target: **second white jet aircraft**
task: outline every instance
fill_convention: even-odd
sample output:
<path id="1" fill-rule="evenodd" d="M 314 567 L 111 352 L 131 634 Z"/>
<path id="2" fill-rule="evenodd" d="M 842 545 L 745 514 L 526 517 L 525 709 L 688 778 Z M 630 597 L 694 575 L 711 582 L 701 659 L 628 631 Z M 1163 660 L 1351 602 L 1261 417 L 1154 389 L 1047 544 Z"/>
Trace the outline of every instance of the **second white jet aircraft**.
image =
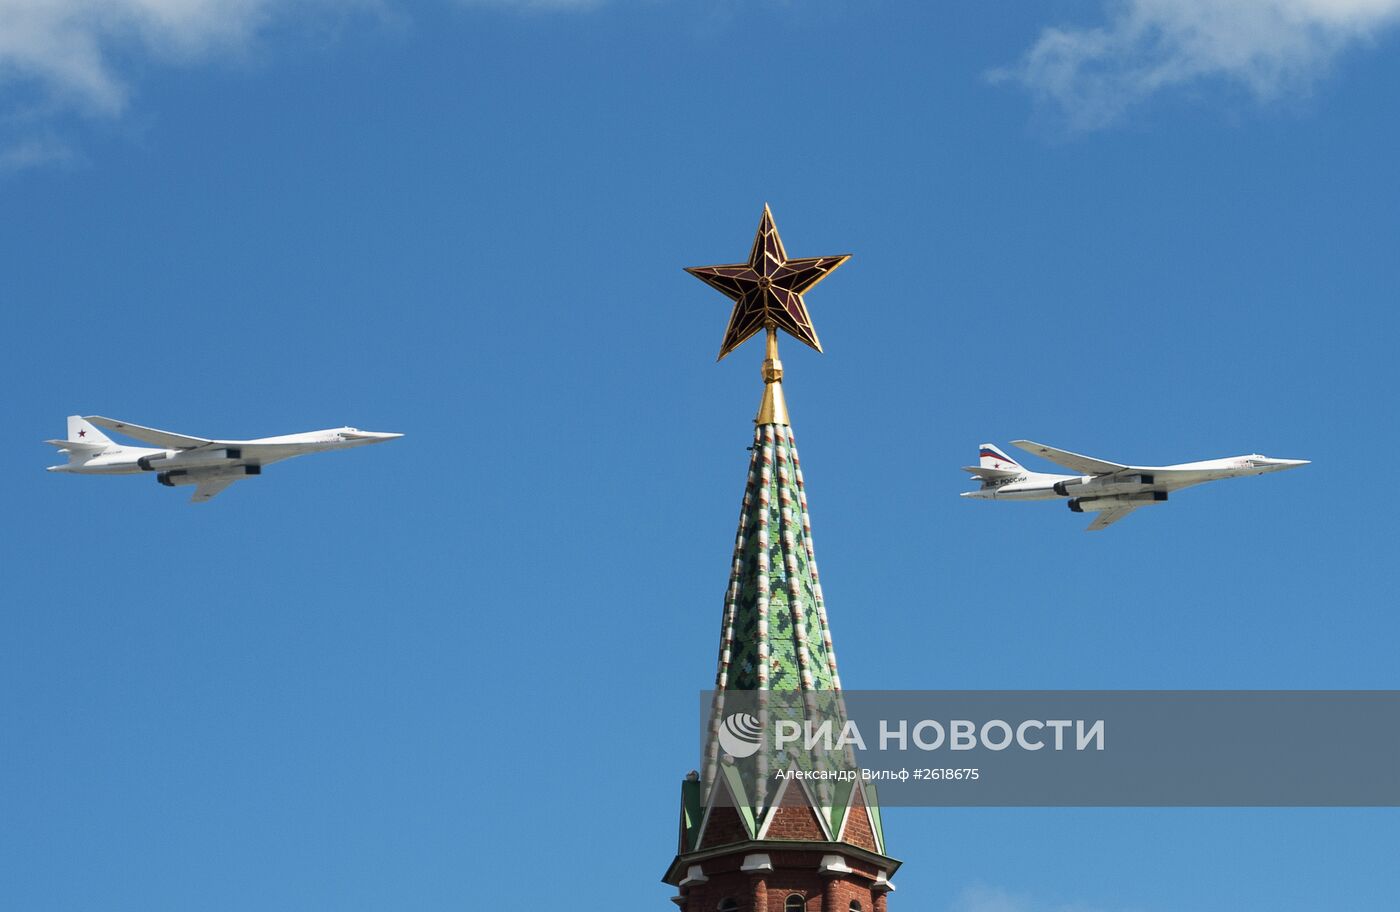
<path id="1" fill-rule="evenodd" d="M 154 472 L 158 483 L 168 486 L 196 486 L 190 502 L 206 502 L 239 479 L 260 474 L 264 465 L 305 454 L 355 447 L 400 438 L 403 434 L 369 432 L 347 427 L 250 440 L 216 440 L 177 434 L 98 416 L 69 416 L 67 440 L 46 440 L 68 458 L 67 464 L 48 467 L 51 472 L 106 475 Z M 135 447 L 117 443 L 97 428 L 115 431 L 152 446 Z"/>
<path id="2" fill-rule="evenodd" d="M 1070 511 L 1099 513 L 1086 531 L 1101 530 L 1141 507 L 1166 501 L 1170 492 L 1211 481 L 1275 472 L 1308 464 L 1308 460 L 1270 458 L 1255 454 L 1167 466 L 1130 466 L 1089 457 L 1026 440 L 1016 440 L 1013 445 L 1080 474 L 1069 475 L 1030 472 L 995 446 L 985 442 L 979 449 L 979 465 L 963 468 L 981 481 L 980 490 L 961 493 L 966 498 L 1015 501 L 1066 499 Z"/>

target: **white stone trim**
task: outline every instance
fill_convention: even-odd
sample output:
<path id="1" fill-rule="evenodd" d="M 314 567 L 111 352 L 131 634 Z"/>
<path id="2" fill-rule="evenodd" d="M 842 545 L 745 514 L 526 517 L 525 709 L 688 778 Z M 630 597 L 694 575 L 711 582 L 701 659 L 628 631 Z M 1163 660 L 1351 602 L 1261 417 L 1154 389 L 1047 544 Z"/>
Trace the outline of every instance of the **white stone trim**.
<path id="1" fill-rule="evenodd" d="M 773 871 L 773 865 L 769 855 L 761 853 L 745 855 L 740 870 L 744 872 L 748 872 Z"/>

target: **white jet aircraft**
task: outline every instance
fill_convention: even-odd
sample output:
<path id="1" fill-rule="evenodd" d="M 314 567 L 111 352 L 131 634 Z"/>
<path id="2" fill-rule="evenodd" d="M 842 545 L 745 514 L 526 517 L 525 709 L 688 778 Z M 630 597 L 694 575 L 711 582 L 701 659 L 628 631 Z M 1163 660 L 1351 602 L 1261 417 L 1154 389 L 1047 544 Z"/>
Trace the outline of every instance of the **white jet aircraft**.
<path id="1" fill-rule="evenodd" d="M 1070 475 L 1030 472 L 994 445 L 985 442 L 979 449 L 979 465 L 963 468 L 981 481 L 981 489 L 960 495 L 974 499 L 1030 501 L 1066 498 L 1070 511 L 1099 513 L 1086 531 L 1102 530 L 1140 507 L 1167 501 L 1169 492 L 1216 480 L 1271 473 L 1308 464 L 1308 460 L 1275 459 L 1256 454 L 1167 466 L 1130 466 L 1084 456 L 1026 440 L 1016 440 L 1013 445 L 1080 474 Z"/>
<path id="2" fill-rule="evenodd" d="M 59 448 L 58 453 L 68 455 L 68 464 L 48 467 L 49 472 L 108 475 L 155 472 L 158 483 L 168 486 L 195 485 L 191 502 L 206 502 L 241 478 L 260 474 L 264 465 L 305 454 L 356 447 L 398 438 L 403 434 L 367 432 L 348 427 L 251 440 L 215 440 L 177 434 L 98 416 L 67 418 L 68 439 L 44 441 Z M 153 446 L 149 447 L 126 446 L 113 441 L 98 428 L 112 430 Z"/>

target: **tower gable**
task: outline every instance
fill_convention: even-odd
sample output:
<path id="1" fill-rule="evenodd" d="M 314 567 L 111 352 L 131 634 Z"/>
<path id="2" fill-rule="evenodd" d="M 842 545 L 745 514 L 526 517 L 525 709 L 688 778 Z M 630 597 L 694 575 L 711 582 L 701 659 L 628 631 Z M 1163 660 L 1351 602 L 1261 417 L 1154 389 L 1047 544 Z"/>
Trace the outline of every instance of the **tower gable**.
<path id="1" fill-rule="evenodd" d="M 759 834 L 760 838 L 778 840 L 824 841 L 832 839 L 819 816 L 819 811 L 813 804 L 807 791 L 801 782 L 796 780 L 784 780 L 775 805 L 770 811 Z"/>
<path id="2" fill-rule="evenodd" d="M 698 849 L 708 849 L 718 846 L 744 842 L 753 837 L 736 807 L 721 804 L 711 807 L 708 818 L 700 835 Z"/>
<path id="3" fill-rule="evenodd" d="M 850 807 L 845 816 L 840 840 L 874 852 L 881 852 L 868 812 L 862 789 L 856 786 L 852 793 Z"/>

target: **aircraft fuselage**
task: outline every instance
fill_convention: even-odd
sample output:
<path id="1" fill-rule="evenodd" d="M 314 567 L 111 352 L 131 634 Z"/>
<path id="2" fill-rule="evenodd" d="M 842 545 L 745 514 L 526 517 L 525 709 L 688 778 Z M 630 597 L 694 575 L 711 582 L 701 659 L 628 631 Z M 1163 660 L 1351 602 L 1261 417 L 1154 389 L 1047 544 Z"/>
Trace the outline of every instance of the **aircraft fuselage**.
<path id="1" fill-rule="evenodd" d="M 159 472 L 248 467 L 260 467 L 314 452 L 350 449 L 392 438 L 399 434 L 375 434 L 343 427 L 327 430 L 313 430 L 303 434 L 286 434 L 280 437 L 261 437 L 256 440 L 225 440 L 193 450 L 168 450 L 156 447 L 127 447 L 112 445 L 83 459 L 80 455 L 67 465 L 50 465 L 49 472 L 72 472 L 77 475 L 138 475 L 142 472 Z M 256 454 L 245 454 L 244 447 L 256 447 Z"/>
<path id="2" fill-rule="evenodd" d="M 965 498 L 1004 501 L 1036 501 L 1064 499 L 1072 512 L 1099 514 L 1088 527 L 1089 532 L 1106 528 L 1138 508 L 1167 501 L 1171 492 L 1218 480 L 1266 474 L 1308 464 L 1306 460 L 1272 458 L 1254 454 L 1163 466 L 1133 466 L 1090 457 L 1027 440 L 1017 440 L 1013 445 L 1071 470 L 1086 473 L 1073 475 L 1031 472 L 990 442 L 980 446 L 978 465 L 964 468 L 979 480 L 980 489 L 962 493 Z"/>
<path id="3" fill-rule="evenodd" d="M 171 487 L 194 486 L 193 502 L 206 502 L 243 477 L 260 475 L 265 465 L 302 455 L 346 449 L 397 439 L 403 434 L 363 431 L 349 427 L 246 440 L 221 440 L 179 434 L 99 416 L 72 416 L 68 418 L 68 438 L 45 440 L 68 458 L 68 463 L 47 468 L 52 472 L 94 475 L 121 475 L 151 473 L 160 484 Z M 102 432 L 104 428 L 141 441 L 147 446 L 122 445 Z"/>
<path id="4" fill-rule="evenodd" d="M 215 445 L 188 450 L 121 446 L 111 446 L 82 461 L 48 467 L 48 471 L 82 474 L 118 475 L 179 469 L 234 467 L 249 465 L 263 465 L 300 455 L 351 448 L 377 442 L 397 435 L 372 434 L 347 428 L 340 428 L 243 441 L 220 441 Z M 259 449 L 255 458 L 246 458 L 242 450 L 248 446 L 255 446 Z"/>
<path id="5" fill-rule="evenodd" d="M 1170 492 L 1216 480 L 1266 474 L 1300 465 L 1303 461 L 1275 459 L 1252 454 L 1243 456 L 1158 467 L 1135 467 L 1129 472 L 1112 475 L 1067 475 L 1028 472 L 962 495 L 969 498 L 1014 501 L 1056 500 L 1069 497 L 1088 498 L 1152 492 Z"/>

